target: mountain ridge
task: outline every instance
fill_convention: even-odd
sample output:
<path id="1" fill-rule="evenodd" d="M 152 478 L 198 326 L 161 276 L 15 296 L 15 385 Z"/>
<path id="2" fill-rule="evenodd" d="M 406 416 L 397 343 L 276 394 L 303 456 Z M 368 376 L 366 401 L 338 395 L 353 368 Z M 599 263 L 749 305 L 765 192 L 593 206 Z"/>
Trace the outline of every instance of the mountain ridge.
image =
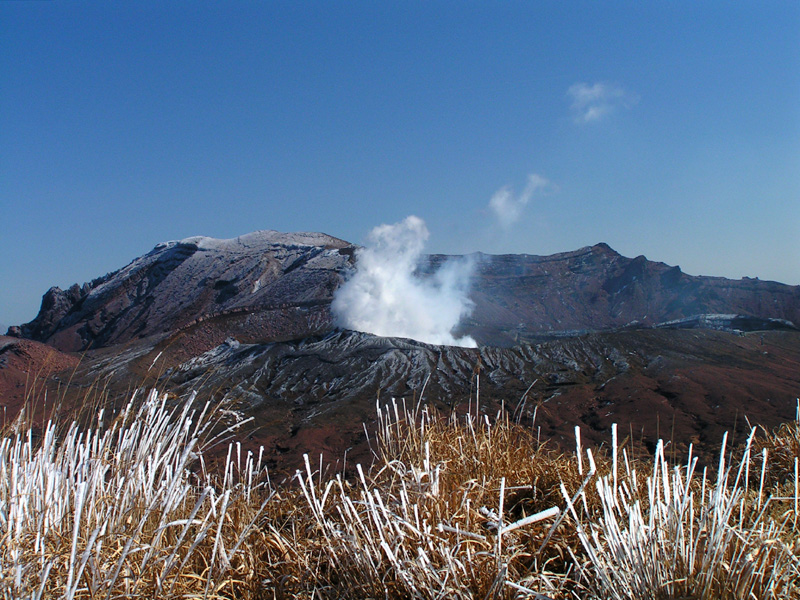
<path id="1" fill-rule="evenodd" d="M 197 236 L 158 244 L 149 252 L 133 260 L 126 266 L 82 286 L 74 285 L 64 291 L 54 286 L 45 293 L 38 316 L 20 327 L 21 336 L 48 343 L 61 350 L 76 351 L 105 346 L 172 330 L 213 314 L 237 308 L 244 292 L 250 291 L 249 307 L 256 309 L 269 305 L 314 300 L 303 294 L 303 290 L 316 287 L 332 291 L 331 274 L 340 262 L 349 260 L 346 242 L 325 234 L 307 233 L 286 234 L 266 229 L 226 240 Z M 299 263 L 313 263 L 294 286 L 276 286 L 281 275 L 298 270 Z M 339 249 L 345 250 L 340 259 L 336 255 Z M 315 274 L 313 267 L 323 263 Z"/>
<path id="2" fill-rule="evenodd" d="M 251 327 L 251 341 L 269 342 L 323 334 L 336 326 L 329 307 L 336 289 L 354 268 L 358 246 L 323 233 L 286 233 L 266 229 L 226 240 L 197 236 L 162 243 L 118 270 L 89 282 L 62 290 L 54 286 L 45 293 L 37 318 L 9 331 L 67 352 L 110 346 L 219 319 Z M 684 274 L 679 267 L 649 260 L 642 255 L 629 259 L 603 243 L 549 255 L 474 253 L 475 265 L 470 294 L 476 308 L 458 327 L 458 335 L 472 335 L 480 344 L 507 346 L 539 336 L 574 331 L 599 331 L 634 325 L 650 326 L 706 314 L 734 314 L 765 320 L 779 320 L 795 328 L 800 321 L 800 287 L 748 278 L 739 280 Z M 429 275 L 453 256 L 434 254 L 425 256 L 418 270 L 423 277 Z"/>

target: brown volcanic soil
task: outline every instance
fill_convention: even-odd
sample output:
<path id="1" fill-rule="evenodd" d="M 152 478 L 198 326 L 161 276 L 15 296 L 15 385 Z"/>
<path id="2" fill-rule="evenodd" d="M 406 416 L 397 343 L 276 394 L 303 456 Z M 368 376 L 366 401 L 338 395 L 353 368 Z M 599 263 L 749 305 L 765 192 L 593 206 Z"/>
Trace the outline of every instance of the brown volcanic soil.
<path id="1" fill-rule="evenodd" d="M 729 433 L 729 443 L 744 442 L 752 424 L 772 428 L 795 417 L 800 389 L 800 335 L 793 333 L 764 332 L 742 336 L 721 332 L 679 332 L 680 353 L 669 347 L 649 360 L 637 360 L 630 370 L 599 386 L 583 384 L 568 387 L 560 395 L 542 404 L 547 435 L 572 443 L 572 426 L 582 424 L 583 436 L 598 444 L 609 442 L 612 423 L 618 423 L 620 437 L 628 436 L 652 451 L 655 441 L 660 438 L 671 441 L 678 457 L 687 455 L 689 442 L 695 445 L 694 451 L 713 463 L 716 451 L 725 432 Z"/>
<path id="2" fill-rule="evenodd" d="M 15 418 L 27 399 L 42 402 L 45 389 L 53 401 L 58 397 L 59 387 L 67 382 L 72 374 L 78 366 L 80 359 L 78 355 L 63 353 L 47 345 L 29 340 L 0 335 L 0 405 L 3 411 L 3 417 L 7 422 Z"/>

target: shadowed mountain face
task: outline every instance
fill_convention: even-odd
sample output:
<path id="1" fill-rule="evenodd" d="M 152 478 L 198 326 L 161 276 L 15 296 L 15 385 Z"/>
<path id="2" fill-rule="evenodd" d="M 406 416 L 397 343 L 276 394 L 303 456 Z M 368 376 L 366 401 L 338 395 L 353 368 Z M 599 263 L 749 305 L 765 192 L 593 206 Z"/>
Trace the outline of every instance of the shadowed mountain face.
<path id="1" fill-rule="evenodd" d="M 323 234 L 285 234 L 264 230 L 227 241 L 198 237 L 162 244 L 120 270 L 82 286 L 75 285 L 65 291 L 53 287 L 45 294 L 38 317 L 21 327 L 22 335 L 68 352 L 103 347 L 173 331 L 206 321 L 220 341 L 231 334 L 241 341 L 266 342 L 295 339 L 330 331 L 333 327 L 330 305 L 334 292 L 354 263 L 355 246 Z M 621 256 L 604 243 L 570 252 L 545 257 L 526 255 L 478 256 L 470 293 L 476 308 L 459 328 L 458 335 L 470 335 L 483 345 L 505 346 L 561 332 L 596 331 L 636 324 L 646 326 L 708 314 L 738 314 L 773 320 L 772 327 L 790 327 L 800 322 L 800 287 L 749 279 L 737 280 L 685 275 L 680 269 L 637 257 L 632 259 Z M 449 257 L 433 254 L 419 270 L 423 276 L 434 270 Z"/>
<path id="2" fill-rule="evenodd" d="M 621 256 L 603 243 L 571 252 L 544 257 L 524 255 L 508 255 L 489 257 L 479 262 L 478 274 L 471 295 L 477 307 L 462 329 L 481 342 L 505 345 L 524 339 L 535 339 L 543 334 L 604 330 L 632 325 L 649 326 L 702 314 L 719 313 L 753 315 L 763 319 L 787 320 L 791 323 L 774 323 L 775 328 L 800 323 L 800 287 L 748 279 L 738 280 L 710 277 L 697 277 L 684 274 L 679 268 L 648 260 L 641 256 L 632 259 Z"/>

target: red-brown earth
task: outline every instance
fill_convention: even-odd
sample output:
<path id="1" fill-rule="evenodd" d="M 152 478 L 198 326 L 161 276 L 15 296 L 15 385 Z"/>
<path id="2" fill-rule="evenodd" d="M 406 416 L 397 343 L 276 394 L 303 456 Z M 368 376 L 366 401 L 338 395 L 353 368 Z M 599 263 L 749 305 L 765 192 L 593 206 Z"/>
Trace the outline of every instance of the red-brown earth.
<path id="1" fill-rule="evenodd" d="M 34 341 L 0 335 L 0 402 L 4 426 L 12 421 L 26 403 L 41 417 L 41 411 L 46 411 L 45 396 L 49 398 L 51 408 L 61 396 L 60 391 L 66 388 L 80 361 L 79 355 L 61 352 L 50 346 Z"/>

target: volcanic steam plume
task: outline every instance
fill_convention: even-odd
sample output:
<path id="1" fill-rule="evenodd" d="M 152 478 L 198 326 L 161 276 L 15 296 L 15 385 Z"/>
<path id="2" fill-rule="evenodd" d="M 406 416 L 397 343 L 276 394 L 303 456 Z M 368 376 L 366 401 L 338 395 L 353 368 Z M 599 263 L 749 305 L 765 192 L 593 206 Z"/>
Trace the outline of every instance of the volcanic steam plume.
<path id="1" fill-rule="evenodd" d="M 419 269 L 423 249 L 429 233 L 423 220 L 415 216 L 410 216 L 399 223 L 375 227 L 369 234 L 366 247 L 359 249 L 356 255 L 356 269 L 335 294 L 332 309 L 338 325 L 345 328 L 387 337 L 405 337 L 432 344 L 474 347 L 477 343 L 469 336 L 455 338 L 452 332 L 462 318 L 470 314 L 474 305 L 468 297 L 468 286 L 474 265 L 469 259 L 450 260 L 431 275 L 420 276 Z"/>

